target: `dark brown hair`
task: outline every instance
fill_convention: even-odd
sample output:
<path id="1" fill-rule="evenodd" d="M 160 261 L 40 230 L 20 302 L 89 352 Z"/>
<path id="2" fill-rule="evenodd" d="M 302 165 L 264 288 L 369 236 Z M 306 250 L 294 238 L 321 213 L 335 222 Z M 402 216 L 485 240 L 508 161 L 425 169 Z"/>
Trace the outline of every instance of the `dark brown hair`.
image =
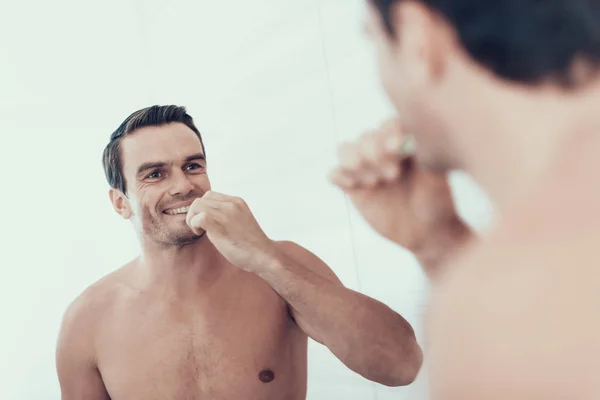
<path id="1" fill-rule="evenodd" d="M 205 150 L 201 135 L 194 123 L 192 118 L 187 112 L 185 107 L 172 105 L 164 106 L 155 105 L 137 111 L 133 113 L 125 119 L 118 129 L 111 134 L 109 142 L 105 148 L 103 154 L 103 165 L 106 178 L 110 186 L 121 191 L 125 194 L 127 193 L 126 184 L 122 169 L 123 165 L 121 155 L 121 142 L 124 137 L 144 127 L 153 126 L 160 126 L 171 123 L 182 123 L 194 131 L 200 141 L 203 151 L 206 157 Z"/>
<path id="2" fill-rule="evenodd" d="M 476 62 L 503 79 L 527 85 L 546 82 L 549 78 L 566 87 L 574 86 L 573 64 L 577 60 L 583 61 L 596 70 L 600 65 L 600 2 L 595 0 L 417 0 L 442 16 L 454 27 L 462 44 Z M 397 34 L 392 23 L 392 8 L 403 0 L 369 0 L 378 9 L 388 33 L 393 37 Z"/>

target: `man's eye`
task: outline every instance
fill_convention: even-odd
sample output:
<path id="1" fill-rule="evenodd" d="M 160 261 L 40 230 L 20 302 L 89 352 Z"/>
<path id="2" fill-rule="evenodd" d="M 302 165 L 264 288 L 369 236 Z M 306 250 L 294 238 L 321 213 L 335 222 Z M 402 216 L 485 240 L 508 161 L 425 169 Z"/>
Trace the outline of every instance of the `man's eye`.
<path id="1" fill-rule="evenodd" d="M 200 164 L 196 163 L 190 163 L 186 168 L 186 170 L 193 170 L 202 169 L 202 166 Z"/>
<path id="2" fill-rule="evenodd" d="M 146 177 L 152 179 L 157 179 L 161 177 L 161 172 L 159 171 L 155 171 L 153 172 Z"/>

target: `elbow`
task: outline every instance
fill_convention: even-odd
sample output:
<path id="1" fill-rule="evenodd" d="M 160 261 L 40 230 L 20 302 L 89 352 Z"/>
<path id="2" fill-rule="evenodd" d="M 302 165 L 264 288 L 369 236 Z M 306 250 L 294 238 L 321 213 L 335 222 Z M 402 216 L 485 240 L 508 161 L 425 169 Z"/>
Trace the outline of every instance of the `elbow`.
<path id="1" fill-rule="evenodd" d="M 376 381 L 384 386 L 395 387 L 407 386 L 413 383 L 416 379 L 422 367 L 423 361 L 423 355 L 422 350 L 416 341 L 415 341 L 413 349 L 407 353 L 406 352 L 399 356 L 392 357 L 388 356 L 388 367 L 385 372 L 380 375 Z"/>

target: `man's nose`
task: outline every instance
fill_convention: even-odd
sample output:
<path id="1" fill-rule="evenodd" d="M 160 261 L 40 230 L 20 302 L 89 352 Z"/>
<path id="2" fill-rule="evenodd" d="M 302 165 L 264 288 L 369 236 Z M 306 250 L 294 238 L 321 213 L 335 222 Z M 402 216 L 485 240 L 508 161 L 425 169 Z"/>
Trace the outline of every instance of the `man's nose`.
<path id="1" fill-rule="evenodd" d="M 194 188 L 194 186 L 187 175 L 182 171 L 180 170 L 172 174 L 172 183 L 170 193 L 171 196 L 178 196 L 176 195 L 183 196 L 188 195 Z"/>

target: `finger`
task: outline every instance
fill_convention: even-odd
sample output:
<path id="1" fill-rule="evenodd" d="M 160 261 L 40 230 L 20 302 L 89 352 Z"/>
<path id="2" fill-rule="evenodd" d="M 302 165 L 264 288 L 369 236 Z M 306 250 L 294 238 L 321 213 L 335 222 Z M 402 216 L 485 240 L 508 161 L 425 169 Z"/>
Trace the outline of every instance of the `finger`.
<path id="1" fill-rule="evenodd" d="M 382 132 L 378 132 L 374 134 L 368 134 L 361 138 L 361 143 L 360 148 L 362 151 L 370 172 L 371 174 L 375 175 L 376 181 L 392 181 L 398 177 L 400 168 L 399 168 L 397 155 L 393 153 L 386 151 L 386 135 Z"/>
<path id="2" fill-rule="evenodd" d="M 234 197 L 221 193 L 213 191 L 208 191 L 203 195 L 202 199 L 218 201 L 230 201 L 234 199 Z"/>
<path id="3" fill-rule="evenodd" d="M 402 172 L 401 164 L 396 160 L 389 160 L 391 161 L 385 160 L 387 161 L 383 162 L 380 168 L 380 174 L 383 181 L 387 182 L 391 182 L 398 179 Z"/>
<path id="4" fill-rule="evenodd" d="M 385 137 L 385 145 L 386 151 L 397 156 L 402 157 L 413 154 L 416 147 L 416 143 L 412 135 L 407 134 L 398 117 L 387 121 L 382 124 L 379 129 Z"/>
<path id="5" fill-rule="evenodd" d="M 358 183 L 351 174 L 349 174 L 339 167 L 330 172 L 328 177 L 330 182 L 337 186 L 343 190 L 348 190 L 354 188 Z"/>
<path id="6" fill-rule="evenodd" d="M 376 186 L 380 183 L 375 174 L 368 175 L 364 173 L 351 173 L 339 167 L 330 172 L 329 177 L 330 182 L 342 189 L 346 191 L 348 190 L 360 188 L 372 188 Z"/>
<path id="7" fill-rule="evenodd" d="M 222 203 L 214 200 L 203 198 L 197 198 L 192 204 L 186 216 L 186 223 L 191 226 L 191 220 L 197 215 L 201 213 L 205 213 L 210 211 L 215 212 L 219 212 L 220 206 Z"/>
<path id="8" fill-rule="evenodd" d="M 345 176 L 362 184 L 371 185 L 377 183 L 378 179 L 377 172 L 371 165 L 371 163 L 363 153 L 362 149 L 363 145 L 362 141 L 359 140 L 351 143 L 345 143 L 340 146 L 338 152 L 340 162 L 339 166 L 344 172 Z"/>
<path id="9" fill-rule="evenodd" d="M 340 145 L 338 149 L 338 153 L 339 163 L 340 167 L 349 172 L 361 169 L 363 161 L 361 158 L 359 150 L 356 142 L 345 142 Z"/>
<path id="10" fill-rule="evenodd" d="M 201 213 L 194 215 L 190 220 L 188 224 L 194 233 L 200 234 L 202 230 L 207 231 L 212 230 L 212 224 L 211 217 L 205 212 L 201 212 Z"/>
<path id="11" fill-rule="evenodd" d="M 216 209 L 210 208 L 199 213 L 190 218 L 188 225 L 196 234 L 198 230 L 211 231 L 217 229 L 221 229 L 224 219 L 222 214 Z"/>
<path id="12" fill-rule="evenodd" d="M 231 209 L 235 207 L 242 208 L 248 208 L 247 205 L 243 199 L 239 197 L 226 195 L 218 192 L 209 191 L 202 197 L 207 200 L 221 203 L 223 207 Z"/>
<path id="13" fill-rule="evenodd" d="M 395 130 L 388 130 L 384 131 L 382 145 L 384 151 L 390 156 L 397 157 L 401 155 L 406 138 L 407 137 L 400 132 Z"/>
<path id="14" fill-rule="evenodd" d="M 414 136 L 405 136 L 402 146 L 400 150 L 400 156 L 403 157 L 409 155 L 414 155 L 416 148 L 416 142 L 414 138 Z"/>
<path id="15" fill-rule="evenodd" d="M 383 123 L 380 129 L 382 134 L 380 145 L 385 155 L 382 165 L 384 169 L 383 173 L 387 181 L 395 180 L 399 179 L 401 175 L 405 173 L 406 159 L 410 158 L 410 164 L 414 155 L 416 144 L 413 136 L 405 133 L 399 119 L 393 119 Z"/>
<path id="16" fill-rule="evenodd" d="M 361 154 L 364 159 L 364 163 L 370 167 L 377 168 L 385 158 L 386 154 L 382 145 L 383 137 L 382 133 L 366 133 L 368 134 L 363 134 L 359 140 L 359 145 L 358 147 Z"/>

